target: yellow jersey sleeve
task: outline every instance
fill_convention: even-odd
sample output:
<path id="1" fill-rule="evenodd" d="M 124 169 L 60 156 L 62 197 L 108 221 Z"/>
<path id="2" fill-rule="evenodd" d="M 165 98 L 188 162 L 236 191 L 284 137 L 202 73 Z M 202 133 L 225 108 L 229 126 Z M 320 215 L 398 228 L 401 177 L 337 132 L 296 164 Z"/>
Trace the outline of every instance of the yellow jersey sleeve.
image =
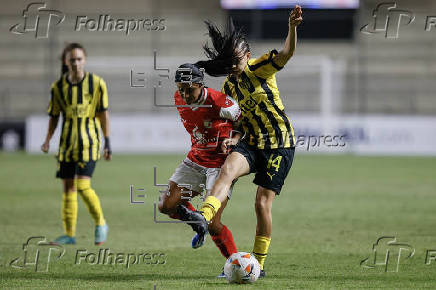
<path id="1" fill-rule="evenodd" d="M 257 76 L 265 79 L 269 77 L 277 72 L 283 68 L 283 65 L 279 64 L 274 61 L 274 57 L 278 54 L 277 50 L 273 50 L 269 52 L 256 59 L 250 59 L 248 63 L 248 67 L 250 71 L 251 71 Z"/>
<path id="2" fill-rule="evenodd" d="M 227 94 L 225 90 L 225 85 L 226 81 L 225 81 L 222 86 L 221 89 L 221 93 Z"/>
<path id="3" fill-rule="evenodd" d="M 230 93 L 228 90 L 228 77 L 225 78 L 227 79 L 225 79 L 221 88 L 221 92 L 230 96 L 232 96 L 228 94 Z"/>
<path id="4" fill-rule="evenodd" d="M 106 84 L 104 80 L 100 78 L 99 84 L 98 95 L 98 100 L 97 105 L 96 112 L 102 112 L 107 110 L 108 108 L 108 95 L 107 88 Z"/>
<path id="5" fill-rule="evenodd" d="M 49 116 L 54 117 L 58 117 L 60 114 L 61 108 L 59 102 L 59 94 L 56 89 L 54 84 L 53 86 L 52 84 L 51 90 L 49 103 L 48 108 L 48 112 Z"/>

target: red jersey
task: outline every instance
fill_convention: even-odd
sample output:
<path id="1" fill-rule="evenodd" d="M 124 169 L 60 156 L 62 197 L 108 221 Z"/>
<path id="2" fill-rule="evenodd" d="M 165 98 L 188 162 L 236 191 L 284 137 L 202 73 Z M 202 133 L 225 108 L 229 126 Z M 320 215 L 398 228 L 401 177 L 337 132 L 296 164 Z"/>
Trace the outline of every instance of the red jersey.
<path id="1" fill-rule="evenodd" d="M 202 166 L 209 168 L 220 168 L 228 155 L 221 152 L 221 144 L 223 140 L 230 137 L 233 127 L 233 123 L 239 119 L 241 111 L 236 101 L 229 96 L 213 89 L 204 87 L 202 95 L 195 105 L 208 105 L 211 107 L 177 107 L 184 127 L 191 136 L 191 149 L 187 156 L 190 160 Z M 175 105 L 187 105 L 177 90 L 174 96 L 175 101 Z"/>

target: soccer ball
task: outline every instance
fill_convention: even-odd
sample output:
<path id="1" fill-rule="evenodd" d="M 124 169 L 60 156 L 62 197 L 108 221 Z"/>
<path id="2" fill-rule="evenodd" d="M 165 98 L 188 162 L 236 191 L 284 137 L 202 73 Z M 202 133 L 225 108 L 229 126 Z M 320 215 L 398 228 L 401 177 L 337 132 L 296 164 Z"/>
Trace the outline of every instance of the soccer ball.
<path id="1" fill-rule="evenodd" d="M 255 282 L 258 278 L 260 273 L 260 265 L 256 258 L 252 254 L 245 252 L 239 252 L 231 255 L 226 261 L 224 268 L 224 273 L 229 283 L 251 283 Z"/>

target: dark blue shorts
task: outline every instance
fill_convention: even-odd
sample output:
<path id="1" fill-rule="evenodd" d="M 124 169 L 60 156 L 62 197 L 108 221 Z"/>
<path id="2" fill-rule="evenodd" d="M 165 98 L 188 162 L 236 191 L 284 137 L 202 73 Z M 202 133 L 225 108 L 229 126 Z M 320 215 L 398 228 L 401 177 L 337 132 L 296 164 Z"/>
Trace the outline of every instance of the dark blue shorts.
<path id="1" fill-rule="evenodd" d="M 277 195 L 279 195 L 286 178 L 292 166 L 295 151 L 295 147 L 288 148 L 266 149 L 258 149 L 254 146 L 252 146 L 241 140 L 231 152 L 237 152 L 243 155 L 246 159 L 250 167 L 250 173 L 255 173 L 255 177 L 253 183 L 259 186 L 275 191 Z"/>
<path id="2" fill-rule="evenodd" d="M 87 176 L 92 177 L 96 164 L 96 161 L 80 162 L 66 162 L 60 161 L 62 162 L 58 162 L 58 169 L 56 175 L 57 178 L 66 179 L 71 179 L 75 178 L 76 175 Z"/>

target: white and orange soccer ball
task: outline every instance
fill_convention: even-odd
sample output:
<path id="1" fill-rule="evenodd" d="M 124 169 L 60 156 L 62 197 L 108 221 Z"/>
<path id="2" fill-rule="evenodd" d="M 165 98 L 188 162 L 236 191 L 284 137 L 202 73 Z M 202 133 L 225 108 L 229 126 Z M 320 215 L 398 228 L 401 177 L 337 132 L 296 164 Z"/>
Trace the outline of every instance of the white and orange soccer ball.
<path id="1" fill-rule="evenodd" d="M 258 278 L 260 274 L 260 265 L 256 258 L 252 254 L 245 252 L 239 252 L 231 255 L 227 260 L 224 266 L 224 273 L 229 283 L 251 283 L 255 282 Z"/>

